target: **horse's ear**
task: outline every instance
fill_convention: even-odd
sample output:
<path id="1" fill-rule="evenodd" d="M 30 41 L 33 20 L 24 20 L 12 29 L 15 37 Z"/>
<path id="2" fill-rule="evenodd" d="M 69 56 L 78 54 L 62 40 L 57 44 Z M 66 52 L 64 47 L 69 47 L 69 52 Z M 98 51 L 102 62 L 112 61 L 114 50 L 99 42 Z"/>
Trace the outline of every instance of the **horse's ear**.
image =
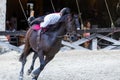
<path id="1" fill-rule="evenodd" d="M 63 8 L 60 12 L 62 16 L 63 16 L 70 13 L 71 12 L 69 8 L 68 7 L 64 7 L 66 8 Z"/>

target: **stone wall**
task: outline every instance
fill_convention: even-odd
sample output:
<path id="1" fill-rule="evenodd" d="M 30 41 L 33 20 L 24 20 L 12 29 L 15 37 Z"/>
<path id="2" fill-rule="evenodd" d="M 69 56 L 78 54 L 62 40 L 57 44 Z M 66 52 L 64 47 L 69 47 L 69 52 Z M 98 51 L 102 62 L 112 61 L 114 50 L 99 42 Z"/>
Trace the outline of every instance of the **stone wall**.
<path id="1" fill-rule="evenodd" d="M 6 14 L 6 0 L 0 0 L 0 31 L 5 31 L 5 26 Z"/>

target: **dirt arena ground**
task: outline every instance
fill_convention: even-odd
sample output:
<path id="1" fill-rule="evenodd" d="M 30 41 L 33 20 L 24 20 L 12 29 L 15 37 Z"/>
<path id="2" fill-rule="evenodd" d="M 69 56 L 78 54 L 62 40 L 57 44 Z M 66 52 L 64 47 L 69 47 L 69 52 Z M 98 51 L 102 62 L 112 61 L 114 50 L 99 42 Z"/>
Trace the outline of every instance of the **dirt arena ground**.
<path id="1" fill-rule="evenodd" d="M 74 51 L 76 50 L 72 51 L 59 52 L 51 62 L 46 66 L 44 70 L 39 77 L 39 79 L 37 80 L 120 80 L 120 52 L 119 50 L 109 51 Z M 21 64 L 18 60 L 20 54 L 16 52 L 12 51 L 13 52 L 10 52 L 0 55 L 0 80 L 18 80 Z M 31 80 L 31 76 L 27 76 L 26 73 L 27 70 L 30 65 L 31 61 L 32 54 L 28 57 L 28 61 L 25 67 L 25 79 L 23 80 Z M 37 59 L 35 67 L 39 66 L 38 59 Z"/>

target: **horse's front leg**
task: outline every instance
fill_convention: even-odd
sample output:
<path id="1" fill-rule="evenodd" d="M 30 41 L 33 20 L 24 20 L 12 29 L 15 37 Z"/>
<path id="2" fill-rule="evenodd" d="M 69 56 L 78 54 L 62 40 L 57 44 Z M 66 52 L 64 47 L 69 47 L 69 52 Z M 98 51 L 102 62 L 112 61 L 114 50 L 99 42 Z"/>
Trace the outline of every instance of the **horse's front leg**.
<path id="1" fill-rule="evenodd" d="M 45 63 L 43 51 L 42 50 L 38 52 L 38 56 L 40 61 L 40 67 L 38 68 L 34 71 L 33 70 L 32 76 L 32 80 L 37 80 L 38 77 L 42 70 L 44 69 Z"/>
<path id="2" fill-rule="evenodd" d="M 34 78 L 31 80 L 37 80 L 37 79 L 41 71 L 43 70 L 47 63 L 48 63 L 55 57 L 53 56 L 46 56 L 45 60 L 42 61 L 42 60 L 39 61 L 42 63 L 39 68 L 34 71 L 32 77 Z M 44 58 L 40 58 L 42 59 Z M 37 73 L 38 75 L 36 75 Z M 44 56 L 43 55 L 43 57 L 44 57 Z"/>
<path id="3" fill-rule="evenodd" d="M 28 69 L 27 73 L 29 76 L 34 68 L 34 65 L 35 61 L 38 56 L 39 55 L 35 52 L 33 56 L 32 63 L 30 67 L 30 69 Z"/>
<path id="4" fill-rule="evenodd" d="M 22 67 L 20 71 L 20 73 L 19 80 L 23 80 L 24 68 L 26 61 L 26 57 L 24 57 L 21 62 L 22 62 Z"/>

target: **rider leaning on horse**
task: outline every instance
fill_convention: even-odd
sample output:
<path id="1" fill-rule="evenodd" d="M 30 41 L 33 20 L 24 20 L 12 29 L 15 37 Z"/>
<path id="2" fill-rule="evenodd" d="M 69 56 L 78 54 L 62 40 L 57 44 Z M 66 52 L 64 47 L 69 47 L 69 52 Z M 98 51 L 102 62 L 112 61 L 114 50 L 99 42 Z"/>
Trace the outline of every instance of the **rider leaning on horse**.
<path id="1" fill-rule="evenodd" d="M 58 12 L 49 14 L 44 17 L 43 22 L 42 22 L 38 25 L 34 25 L 33 28 L 34 30 L 38 30 L 44 28 L 45 28 L 49 25 L 52 25 L 56 23 L 60 20 L 60 18 L 66 14 L 69 14 L 70 13 L 70 9 L 68 8 L 63 8 L 63 10 L 62 8 L 60 12 Z"/>

